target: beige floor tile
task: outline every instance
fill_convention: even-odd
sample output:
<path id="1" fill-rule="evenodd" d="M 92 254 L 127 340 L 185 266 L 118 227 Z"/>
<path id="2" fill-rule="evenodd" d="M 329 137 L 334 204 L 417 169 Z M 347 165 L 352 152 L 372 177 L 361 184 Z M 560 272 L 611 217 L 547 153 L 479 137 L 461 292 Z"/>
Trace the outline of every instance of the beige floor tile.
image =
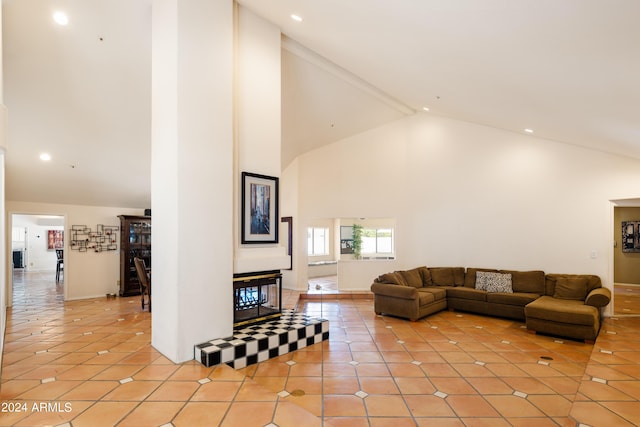
<path id="1" fill-rule="evenodd" d="M 397 427 L 405 425 L 472 426 L 575 426 L 575 420 L 587 425 L 637 425 L 640 394 L 640 318 L 605 319 L 596 345 L 526 333 L 521 322 L 463 313 L 444 311 L 415 322 L 373 314 L 372 299 L 355 299 L 345 294 L 329 300 L 301 300 L 296 309 L 329 319 L 331 334 L 327 341 L 237 371 L 225 365 L 207 368 L 194 361 L 175 364 L 150 346 L 151 315 L 139 309 L 139 297 L 64 302 L 50 298 L 62 289 L 50 293 L 51 281 L 45 273 L 31 275 L 30 290 L 36 293 L 28 299 L 14 291 L 14 306 L 8 310 L 0 393 L 1 400 L 28 398 L 50 401 L 64 400 L 73 403 L 73 411 L 62 413 L 2 414 L 0 425 L 57 425 L 69 422 L 75 427 L 85 425 L 161 425 L 170 421 L 175 426 L 276 424 L 282 427 L 303 425 Z M 277 396 L 284 390 L 294 394 Z"/>
<path id="2" fill-rule="evenodd" d="M 220 426 L 223 427 L 250 426 L 265 426 L 273 421 L 276 403 L 275 401 L 273 402 L 235 402 L 231 404 L 227 413 Z"/>
<path id="3" fill-rule="evenodd" d="M 443 398 L 432 395 L 412 395 L 403 397 L 412 415 L 417 418 L 430 417 L 456 417 L 456 414 L 446 402 L 447 401 Z"/>
<path id="4" fill-rule="evenodd" d="M 516 396 L 485 396 L 485 398 L 504 418 L 517 417 L 544 417 L 545 415 L 530 402 L 526 399 Z"/>
<path id="5" fill-rule="evenodd" d="M 377 395 L 369 395 L 364 400 L 367 411 L 368 417 L 408 417 L 411 415 L 407 406 L 407 405 L 402 397 L 398 395 L 387 395 L 383 396 Z"/>
<path id="6" fill-rule="evenodd" d="M 184 402 L 150 402 L 143 402 L 138 406 L 119 423 L 117 427 L 161 426 L 170 423 L 171 421 L 182 408 L 184 406 Z"/>
<path id="7" fill-rule="evenodd" d="M 51 382 L 44 383 L 32 388 L 17 396 L 18 399 L 48 401 L 52 401 L 79 385 L 81 381 L 53 381 Z"/>
<path id="8" fill-rule="evenodd" d="M 35 387 L 39 386 L 42 383 L 38 380 L 10 380 L 2 382 L 0 386 L 0 401 L 3 402 L 11 401 L 20 395 Z"/>
<path id="9" fill-rule="evenodd" d="M 122 380 L 133 376 L 145 367 L 142 365 L 122 365 L 118 364 L 118 365 L 111 366 L 103 370 L 99 373 L 92 377 L 93 380 Z"/>
<path id="10" fill-rule="evenodd" d="M 328 395 L 324 394 L 324 416 L 329 417 L 341 417 L 366 416 L 366 411 L 364 401 L 360 398 L 356 396 L 344 395 Z"/>
<path id="11" fill-rule="evenodd" d="M 501 416 L 482 396 L 468 395 L 451 395 L 446 398 L 446 401 L 457 415 L 462 418 L 476 417 L 479 418 L 496 418 Z"/>
<path id="12" fill-rule="evenodd" d="M 230 402 L 187 402 L 176 416 L 172 422 L 174 427 L 216 426 L 220 425 L 230 406 Z"/>
<path id="13" fill-rule="evenodd" d="M 548 395 L 532 395 L 528 397 L 528 400 L 544 413 L 547 417 L 568 417 L 571 409 L 572 401 L 560 396 L 553 394 Z"/>
<path id="14" fill-rule="evenodd" d="M 150 394 L 146 400 L 151 401 L 165 401 L 169 402 L 178 401 L 189 401 L 196 391 L 200 386 L 199 382 L 191 381 L 168 381 L 163 383 L 162 383 Z M 142 381 L 146 383 L 150 381 Z"/>
<path id="15" fill-rule="evenodd" d="M 287 396 L 284 400 L 280 400 L 279 402 L 285 401 L 296 405 L 304 409 L 313 415 L 318 417 L 322 417 L 323 405 L 323 396 L 320 394 L 313 395 L 309 394 L 306 394 L 302 396 L 294 395 Z"/>
<path id="16" fill-rule="evenodd" d="M 477 394 L 476 390 L 463 378 L 439 378 L 430 378 L 431 382 L 438 391 L 448 394 Z"/>
<path id="17" fill-rule="evenodd" d="M 316 416 L 309 412 L 307 408 L 302 407 L 301 405 L 288 402 L 278 402 L 273 420 L 276 425 L 280 427 L 298 427 L 302 426 L 309 427 L 320 427 L 323 425 L 320 417 Z"/>
<path id="18" fill-rule="evenodd" d="M 325 426 L 336 427 L 369 427 L 373 425 L 367 417 L 324 417 L 325 422 Z"/>
<path id="19" fill-rule="evenodd" d="M 255 402 L 262 401 L 273 401 L 277 400 L 277 395 L 271 391 L 252 380 L 246 379 L 241 385 L 234 399 L 236 401 L 251 401 Z"/>
<path id="20" fill-rule="evenodd" d="M 116 381 L 87 381 L 81 383 L 76 387 L 71 390 L 60 397 L 60 400 L 94 401 L 99 400 L 121 384 Z"/>
<path id="21" fill-rule="evenodd" d="M 54 401 L 50 402 L 34 401 L 28 402 L 30 406 L 29 415 L 18 422 L 14 424 L 8 424 L 6 425 L 25 426 L 46 426 L 50 425 L 54 426 L 63 425 L 70 421 L 87 408 L 93 404 L 93 402 L 65 401 Z M 0 420 L 5 421 L 4 417 L 0 417 Z"/>
<path id="22" fill-rule="evenodd" d="M 73 419 L 73 427 L 113 427 L 137 406 L 137 402 L 108 402 L 98 401 L 78 416 Z"/>
<path id="23" fill-rule="evenodd" d="M 158 381 L 132 381 L 127 383 L 121 384 L 108 394 L 101 399 L 105 401 L 143 401 L 153 393 L 159 386 L 162 383 Z"/>
<path id="24" fill-rule="evenodd" d="M 360 386 L 357 378 L 355 377 L 347 377 L 343 378 L 339 377 L 323 377 L 323 391 L 325 395 L 353 394 L 360 390 Z"/>
<path id="25" fill-rule="evenodd" d="M 146 366 L 135 373 L 132 377 L 136 380 L 160 380 L 160 381 L 168 379 L 172 375 L 173 375 L 178 368 L 178 366 L 174 365 L 157 365 L 151 364 Z"/>
<path id="26" fill-rule="evenodd" d="M 286 386 L 275 391 L 287 390 L 290 394 L 296 390 L 300 390 L 304 391 L 308 395 L 321 395 L 323 388 L 323 379 L 318 377 L 289 377 L 286 382 Z"/>
<path id="27" fill-rule="evenodd" d="M 595 402 L 575 402 L 572 406 L 570 415 L 574 419 L 585 424 L 595 426 L 606 426 L 627 427 L 636 426 L 638 425 L 626 420 L 609 409 Z"/>

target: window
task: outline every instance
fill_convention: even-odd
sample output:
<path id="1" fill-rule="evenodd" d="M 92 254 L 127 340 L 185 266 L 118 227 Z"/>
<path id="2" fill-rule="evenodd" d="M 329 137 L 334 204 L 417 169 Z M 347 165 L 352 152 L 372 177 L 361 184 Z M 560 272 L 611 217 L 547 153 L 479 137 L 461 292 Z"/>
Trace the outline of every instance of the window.
<path id="1" fill-rule="evenodd" d="M 12 241 L 19 242 L 24 242 L 25 240 L 26 229 L 22 227 L 13 227 L 12 230 Z"/>
<path id="2" fill-rule="evenodd" d="M 389 228 L 363 228 L 362 249 L 361 253 L 370 255 L 381 254 L 393 254 L 393 229 Z"/>
<path id="3" fill-rule="evenodd" d="M 309 227 L 308 230 L 308 255 L 310 256 L 329 255 L 329 228 Z"/>

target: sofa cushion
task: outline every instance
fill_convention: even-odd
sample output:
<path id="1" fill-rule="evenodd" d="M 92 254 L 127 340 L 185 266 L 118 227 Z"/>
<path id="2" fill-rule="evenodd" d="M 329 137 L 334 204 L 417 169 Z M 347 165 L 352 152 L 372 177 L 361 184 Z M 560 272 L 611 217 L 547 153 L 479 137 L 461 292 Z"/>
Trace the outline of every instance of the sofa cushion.
<path id="1" fill-rule="evenodd" d="M 446 299 L 446 288 L 442 287 L 435 287 L 431 286 L 433 287 L 425 287 L 418 289 L 418 292 L 426 292 L 431 293 L 434 297 L 435 301 L 443 300 Z"/>
<path id="2" fill-rule="evenodd" d="M 419 268 L 408 270 L 398 272 L 402 277 L 407 285 L 417 288 L 421 288 L 423 285 L 423 281 L 421 273 Z"/>
<path id="3" fill-rule="evenodd" d="M 541 296 L 539 294 L 527 293 L 487 293 L 486 300 L 490 303 L 519 306 L 523 307 L 539 298 Z"/>
<path id="4" fill-rule="evenodd" d="M 460 286 L 464 285 L 465 271 L 463 267 L 437 267 L 435 268 L 429 268 L 430 273 L 432 281 L 434 286 Z"/>
<path id="5" fill-rule="evenodd" d="M 513 292 L 532 293 L 543 295 L 545 292 L 545 272 L 540 270 L 533 271 L 499 270 L 502 273 L 510 273 L 512 276 L 512 284 Z"/>
<path id="6" fill-rule="evenodd" d="M 587 285 L 587 293 L 595 289 L 602 287 L 602 285 L 600 277 L 596 275 L 588 275 L 566 274 L 547 274 L 545 277 L 545 281 L 546 285 L 545 294 L 549 296 L 554 296 L 556 283 L 559 278 L 586 278 L 588 282 Z"/>
<path id="7" fill-rule="evenodd" d="M 553 297 L 558 299 L 584 301 L 586 297 L 587 293 L 588 279 L 585 277 L 559 277 L 556 281 Z"/>
<path id="8" fill-rule="evenodd" d="M 387 283 L 404 286 L 408 286 L 408 285 L 400 273 L 396 272 L 392 272 L 390 273 L 386 273 L 379 276 L 377 280 L 380 283 Z"/>
<path id="9" fill-rule="evenodd" d="M 526 318 L 530 317 L 547 321 L 569 324 L 592 326 L 596 324 L 599 320 L 599 313 L 598 309 L 592 306 L 586 305 L 579 301 L 575 300 L 559 299 L 548 296 L 543 296 L 525 306 Z"/>
<path id="10" fill-rule="evenodd" d="M 465 287 L 446 287 L 447 298 L 455 298 L 472 300 L 481 301 L 486 301 L 487 293 L 486 291 L 477 290 Z"/>
<path id="11" fill-rule="evenodd" d="M 480 290 L 484 290 L 488 292 L 497 292 L 512 293 L 511 274 L 505 274 L 492 272 L 476 271 L 476 284 L 475 289 Z"/>
<path id="12" fill-rule="evenodd" d="M 419 306 L 422 306 L 427 305 L 434 302 L 435 298 L 433 294 L 428 292 L 422 292 L 418 291 L 419 302 Z"/>
<path id="13" fill-rule="evenodd" d="M 466 271 L 464 285 L 466 287 L 472 288 L 476 288 L 476 280 L 477 276 L 476 275 L 478 271 L 489 272 L 497 272 L 499 271 L 495 269 L 479 268 L 467 268 Z"/>
<path id="14" fill-rule="evenodd" d="M 421 267 L 419 268 L 422 278 L 424 287 L 431 286 L 433 286 L 433 283 L 430 271 L 427 267 Z"/>

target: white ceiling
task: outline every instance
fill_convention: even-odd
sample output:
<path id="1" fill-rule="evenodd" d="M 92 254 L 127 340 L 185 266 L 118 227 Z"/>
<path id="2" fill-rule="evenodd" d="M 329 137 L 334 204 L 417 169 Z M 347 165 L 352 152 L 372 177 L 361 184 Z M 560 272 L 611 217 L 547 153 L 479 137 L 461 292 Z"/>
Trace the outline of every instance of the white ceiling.
<path id="1" fill-rule="evenodd" d="M 283 44 L 283 167 L 301 153 L 429 107 L 431 113 L 518 132 L 530 127 L 536 136 L 640 158 L 640 24 L 640 1 L 634 0 L 239 0 L 240 4 L 278 25 L 285 36 Z M 9 110 L 9 149 L 7 153 L 7 199 L 129 207 L 150 207 L 149 159 L 150 141 L 150 0 L 3 0 L 4 101 Z M 71 24 L 58 28 L 50 19 L 55 6 L 68 11 Z M 41 150 L 50 152 L 54 160 L 45 164 L 37 160 Z M 304 17 L 302 23 L 291 20 L 291 12 Z"/>
<path id="2" fill-rule="evenodd" d="M 150 81 L 151 37 L 151 0 L 3 0 L 3 26 L 4 101 L 9 113 L 8 147 L 6 158 L 6 199 L 11 200 L 126 207 L 150 207 L 151 88 Z M 69 16 L 70 24 L 62 28 L 52 21 L 54 10 L 64 10 Z M 46 163 L 39 161 L 40 152 L 49 152 L 53 159 Z"/>

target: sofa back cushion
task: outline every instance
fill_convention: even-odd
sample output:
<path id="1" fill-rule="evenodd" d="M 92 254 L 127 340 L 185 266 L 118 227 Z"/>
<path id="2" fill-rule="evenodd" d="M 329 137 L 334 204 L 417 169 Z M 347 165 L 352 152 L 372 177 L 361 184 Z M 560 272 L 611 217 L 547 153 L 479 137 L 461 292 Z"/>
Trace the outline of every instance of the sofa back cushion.
<path id="1" fill-rule="evenodd" d="M 379 283 L 386 283 L 398 285 L 403 286 L 408 286 L 408 285 L 402 275 L 398 272 L 389 272 L 391 273 L 386 273 L 379 276 L 375 281 Z"/>
<path id="2" fill-rule="evenodd" d="M 476 288 L 476 278 L 477 278 L 476 274 L 478 271 L 487 272 L 498 272 L 498 269 L 478 268 L 467 268 L 466 270 L 464 284 L 465 287 Z"/>
<path id="3" fill-rule="evenodd" d="M 512 277 L 512 284 L 513 292 L 524 293 L 530 293 L 542 295 L 545 295 L 545 273 L 539 270 L 535 271 L 500 270 L 501 273 L 509 273 Z"/>
<path id="4" fill-rule="evenodd" d="M 588 279 L 585 277 L 559 277 L 556 281 L 553 297 L 560 299 L 565 299 L 583 301 L 585 300 L 587 293 Z"/>
<path id="5" fill-rule="evenodd" d="M 407 286 L 416 287 L 414 288 L 419 288 L 423 287 L 423 276 L 421 273 L 421 268 L 413 268 L 415 269 L 399 271 L 398 273 L 402 276 Z"/>
<path id="6" fill-rule="evenodd" d="M 419 270 L 422 277 L 423 285 L 423 287 L 431 286 L 434 284 L 433 283 L 430 271 L 427 267 L 420 267 Z"/>
<path id="7" fill-rule="evenodd" d="M 559 279 L 586 279 L 586 287 L 585 296 L 594 289 L 602 287 L 601 279 L 596 275 L 561 274 L 547 274 L 545 277 L 545 294 L 552 297 L 556 292 L 556 287 Z M 565 288 L 570 285 L 567 282 L 563 280 L 561 285 Z M 580 288 L 582 281 L 578 281 L 573 283 Z M 568 289 L 562 289 L 560 292 L 561 295 L 566 295 L 565 291 Z"/>
<path id="8" fill-rule="evenodd" d="M 463 286 L 465 278 L 465 269 L 462 267 L 436 267 L 434 268 L 429 268 L 431 278 L 433 285 L 438 286 Z"/>

